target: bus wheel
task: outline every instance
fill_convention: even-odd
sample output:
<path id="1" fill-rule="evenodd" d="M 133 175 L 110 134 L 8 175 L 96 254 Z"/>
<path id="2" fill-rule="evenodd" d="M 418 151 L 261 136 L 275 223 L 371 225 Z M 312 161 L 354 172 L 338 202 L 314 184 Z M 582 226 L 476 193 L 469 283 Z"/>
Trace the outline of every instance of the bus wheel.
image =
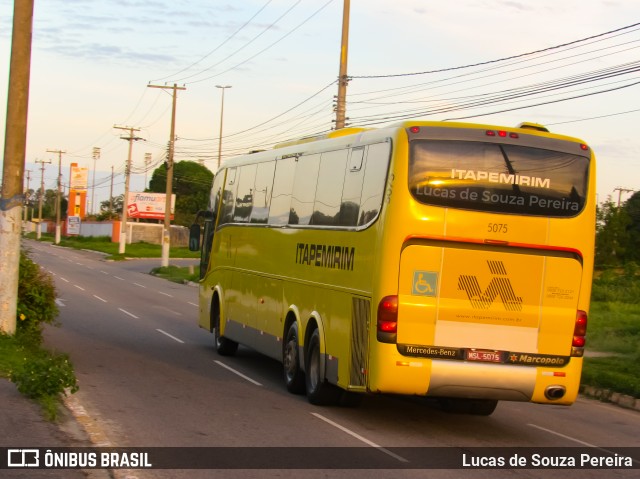
<path id="1" fill-rule="evenodd" d="M 220 355 L 225 356 L 233 356 L 236 352 L 238 347 L 238 343 L 222 336 L 220 336 L 220 309 L 217 303 L 214 306 L 214 325 L 215 331 L 214 335 L 215 339 L 215 346 L 216 350 Z"/>
<path id="2" fill-rule="evenodd" d="M 306 372 L 305 379 L 306 391 L 309 402 L 315 405 L 334 405 L 338 403 L 341 395 L 341 390 L 326 381 L 321 375 L 321 363 L 320 338 L 318 329 L 315 329 L 310 337 L 306 350 L 305 359 Z"/>
<path id="3" fill-rule="evenodd" d="M 498 400 L 480 399 L 452 398 L 440 398 L 440 403 L 443 410 L 448 413 L 465 414 L 488 416 L 494 412 L 497 406 Z"/>
<path id="4" fill-rule="evenodd" d="M 294 321 L 287 330 L 285 341 L 283 347 L 283 367 L 285 383 L 288 391 L 295 394 L 302 394 L 305 390 L 305 381 L 304 374 L 301 370 L 300 365 L 299 353 L 298 332 L 297 323 Z"/>

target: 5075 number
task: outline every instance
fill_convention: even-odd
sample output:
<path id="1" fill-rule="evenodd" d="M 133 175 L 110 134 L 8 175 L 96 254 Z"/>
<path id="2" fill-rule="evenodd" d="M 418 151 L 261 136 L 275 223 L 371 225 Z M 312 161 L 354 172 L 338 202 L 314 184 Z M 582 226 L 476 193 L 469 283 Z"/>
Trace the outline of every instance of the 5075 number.
<path id="1" fill-rule="evenodd" d="M 489 223 L 488 226 L 487 232 L 492 233 L 501 233 L 505 234 L 508 233 L 508 224 L 496 223 Z"/>

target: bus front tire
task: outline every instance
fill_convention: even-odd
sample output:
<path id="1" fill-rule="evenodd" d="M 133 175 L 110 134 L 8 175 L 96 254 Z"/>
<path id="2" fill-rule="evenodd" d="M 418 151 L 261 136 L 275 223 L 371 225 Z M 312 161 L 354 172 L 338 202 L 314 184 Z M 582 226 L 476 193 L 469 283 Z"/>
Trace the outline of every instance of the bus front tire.
<path id="1" fill-rule="evenodd" d="M 294 394 L 303 394 L 305 391 L 305 376 L 300 366 L 299 350 L 298 331 L 297 323 L 294 321 L 289 327 L 287 331 L 283 347 L 283 369 L 285 384 L 288 391 Z"/>
<path id="2" fill-rule="evenodd" d="M 220 310 L 217 304 L 214 308 L 214 328 L 215 346 L 217 353 L 223 356 L 233 356 L 236 352 L 238 347 L 238 343 L 220 335 Z"/>
<path id="3" fill-rule="evenodd" d="M 327 382 L 321 374 L 321 360 L 320 337 L 318 329 L 315 329 L 309 339 L 306 350 L 305 359 L 305 381 L 307 397 L 310 403 L 316 405 L 333 405 L 337 404 L 341 396 L 341 390 L 335 386 Z"/>

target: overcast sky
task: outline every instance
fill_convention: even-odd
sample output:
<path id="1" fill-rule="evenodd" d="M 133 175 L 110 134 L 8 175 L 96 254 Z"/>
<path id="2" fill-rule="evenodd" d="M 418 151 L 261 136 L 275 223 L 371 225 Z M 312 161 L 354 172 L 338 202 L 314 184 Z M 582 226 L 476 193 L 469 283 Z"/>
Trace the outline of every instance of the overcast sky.
<path id="1" fill-rule="evenodd" d="M 72 161 L 93 170 L 92 148 L 102 148 L 96 176 L 96 203 L 108 198 L 112 165 L 116 174 L 114 196 L 123 192 L 127 145 L 114 125 L 139 128 L 137 135 L 145 140 L 134 143 L 132 190 L 144 189 L 145 153 L 151 153 L 150 173 L 163 159 L 170 129 L 171 96 L 167 90 L 148 88 L 147 84 L 184 86 L 177 99 L 176 160 L 200 160 L 213 170 L 217 163 L 222 91 L 215 85 L 232 86 L 225 93 L 222 159 L 284 140 L 332 129 L 332 102 L 337 90 L 343 0 L 246 0 L 240 3 L 223 0 L 35 0 L 27 154 L 32 188 L 39 186 L 40 172 L 35 159 L 52 160 L 45 173 L 46 188 L 56 187 L 57 158 L 46 149 L 66 150 L 61 160 L 65 183 Z M 461 0 L 442 2 L 422 0 L 351 0 L 351 11 L 348 74 L 354 78 L 349 83 L 347 115 L 353 125 L 379 126 L 410 117 L 431 120 L 455 119 L 510 126 L 526 120 L 546 124 L 552 131 L 581 138 L 593 148 L 598 158 L 598 193 L 600 202 L 612 194 L 617 201 L 616 186 L 640 190 L 640 24 L 640 3 L 636 0 Z M 4 129 L 11 36 L 13 1 L 0 0 L 0 123 Z"/>

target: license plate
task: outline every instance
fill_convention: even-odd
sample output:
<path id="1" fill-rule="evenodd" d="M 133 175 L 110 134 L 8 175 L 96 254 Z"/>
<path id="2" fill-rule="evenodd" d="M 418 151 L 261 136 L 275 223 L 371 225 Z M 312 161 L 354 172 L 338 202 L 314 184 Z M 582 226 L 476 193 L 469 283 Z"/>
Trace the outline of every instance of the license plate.
<path id="1" fill-rule="evenodd" d="M 502 354 L 498 351 L 477 350 L 473 349 L 468 349 L 470 350 L 466 350 L 466 360 L 470 361 L 491 362 L 499 363 L 502 362 Z"/>

